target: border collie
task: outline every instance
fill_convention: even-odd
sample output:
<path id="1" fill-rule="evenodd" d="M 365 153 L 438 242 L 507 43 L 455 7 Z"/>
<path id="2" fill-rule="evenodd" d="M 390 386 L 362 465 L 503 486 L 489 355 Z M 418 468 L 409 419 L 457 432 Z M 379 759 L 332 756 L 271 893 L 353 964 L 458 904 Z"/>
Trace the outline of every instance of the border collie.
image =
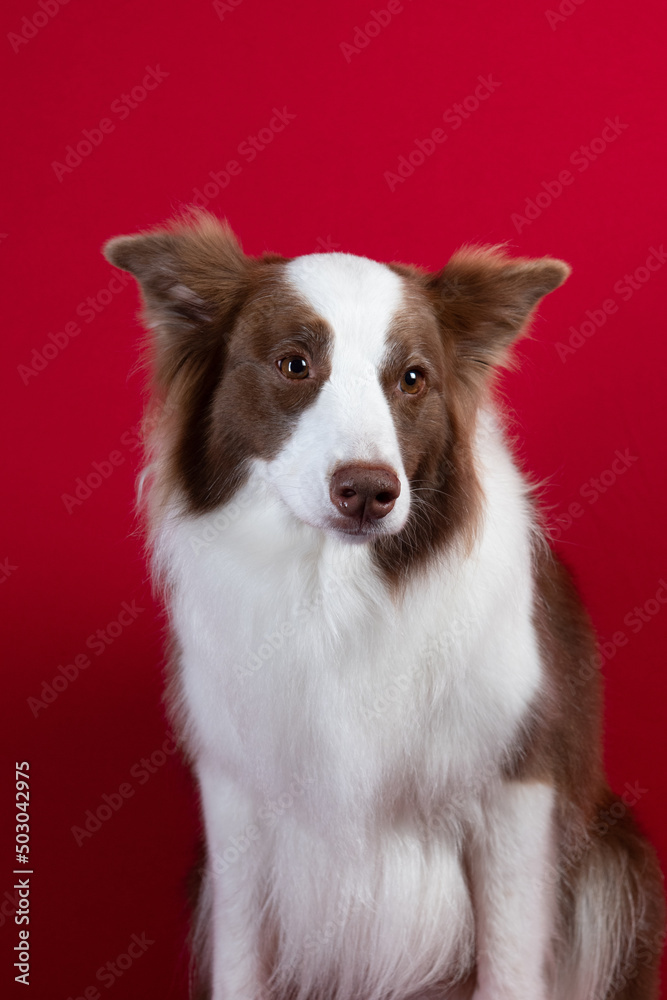
<path id="1" fill-rule="evenodd" d="M 564 282 L 570 268 L 556 259 L 511 259 L 499 248 L 464 248 L 437 274 L 342 253 L 247 257 L 227 225 L 205 213 L 194 213 L 153 231 L 112 239 L 104 249 L 109 262 L 135 275 L 141 287 L 151 347 L 152 388 L 144 486 L 152 562 L 169 611 L 173 641 L 169 701 L 193 766 L 201 797 L 207 854 L 195 934 L 203 997 L 232 1000 L 656 1000 L 663 929 L 663 886 L 653 851 L 635 826 L 627 801 L 609 791 L 600 752 L 600 692 L 594 636 L 570 579 L 545 541 L 537 504 L 509 449 L 493 399 L 493 378 L 542 297 Z"/>

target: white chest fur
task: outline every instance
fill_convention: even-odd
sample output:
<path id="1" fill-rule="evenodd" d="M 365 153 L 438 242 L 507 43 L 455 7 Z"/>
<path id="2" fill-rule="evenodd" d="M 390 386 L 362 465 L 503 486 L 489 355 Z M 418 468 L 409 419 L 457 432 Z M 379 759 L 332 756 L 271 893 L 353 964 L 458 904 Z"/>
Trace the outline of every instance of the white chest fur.
<path id="1" fill-rule="evenodd" d="M 540 667 L 533 627 L 529 516 L 523 484 L 503 446 L 487 430 L 481 437 L 480 473 L 487 497 L 483 527 L 472 555 L 462 559 L 455 551 L 435 563 L 399 597 L 392 601 L 366 546 L 346 544 L 298 522 L 263 485 L 260 467 L 228 508 L 202 517 L 165 522 L 156 550 L 171 584 L 170 609 L 181 650 L 185 706 L 196 751 L 217 757 L 230 774 L 265 795 L 278 790 L 304 769 L 326 790 L 326 801 L 335 812 L 352 797 L 358 809 L 386 784 L 405 778 L 444 793 L 450 782 L 465 782 L 501 757 L 540 682 Z M 330 823 L 329 808 L 324 808 L 321 821 Z"/>
<path id="2" fill-rule="evenodd" d="M 486 431 L 481 437 L 480 473 L 487 498 L 483 525 L 473 553 L 463 559 L 455 550 L 434 563 L 399 596 L 392 600 L 366 546 L 339 541 L 298 522 L 263 483 L 261 466 L 228 507 L 202 517 L 167 521 L 157 542 L 158 556 L 170 582 L 170 610 L 181 649 L 185 699 L 195 745 L 264 792 L 274 789 L 304 766 L 323 774 L 331 797 L 331 771 L 340 772 L 344 787 L 359 782 L 358 793 L 368 793 L 411 763 L 429 785 L 464 780 L 506 747 L 539 684 L 540 668 L 533 628 L 529 514 L 521 480 L 504 448 Z"/>
<path id="3" fill-rule="evenodd" d="M 209 839 L 224 857 L 230 830 L 241 831 L 281 796 L 290 804 L 279 822 L 267 827 L 253 861 L 270 881 L 286 938 L 294 947 L 286 967 L 299 963 L 301 983 L 309 983 L 303 947 L 322 926 L 333 927 L 340 955 L 377 935 L 377 967 L 364 985 L 378 995 L 397 974 L 391 962 L 392 943 L 407 935 L 419 941 L 424 982 L 436 967 L 466 966 L 473 951 L 472 913 L 460 864 L 461 824 L 474 819 L 480 787 L 492 781 L 539 686 L 541 671 L 532 621 L 529 514 L 523 484 L 503 446 L 488 430 L 480 440 L 479 472 L 488 497 L 482 530 L 472 555 L 463 558 L 453 552 L 434 563 L 399 597 L 392 600 L 366 546 L 346 544 L 297 522 L 264 483 L 261 466 L 227 509 L 200 518 L 166 521 L 158 542 L 158 557 L 169 580 L 172 621 L 180 645 L 184 709 L 201 785 Z M 230 826 L 217 806 L 218 799 L 238 814 Z M 337 888 L 322 904 L 322 877 Z M 302 871 L 298 892 L 285 872 Z M 385 908 L 378 904 L 378 893 L 393 902 Z"/>

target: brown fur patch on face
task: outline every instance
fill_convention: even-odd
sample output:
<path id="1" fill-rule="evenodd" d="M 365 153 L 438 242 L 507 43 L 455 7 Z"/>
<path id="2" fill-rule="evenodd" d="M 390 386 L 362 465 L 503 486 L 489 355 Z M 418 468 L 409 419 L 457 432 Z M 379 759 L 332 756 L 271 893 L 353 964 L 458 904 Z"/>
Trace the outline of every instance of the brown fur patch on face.
<path id="1" fill-rule="evenodd" d="M 509 363 L 509 347 L 526 329 L 538 300 L 566 279 L 570 269 L 562 262 L 546 258 L 540 260 L 510 259 L 498 248 L 470 248 L 457 252 L 443 270 L 432 275 L 404 265 L 389 265 L 404 279 L 406 304 L 389 335 L 389 355 L 381 378 L 393 413 L 414 504 L 407 524 L 399 534 L 378 539 L 374 544 L 377 561 L 392 584 L 398 583 L 414 568 L 425 565 L 430 555 L 457 538 L 468 552 L 475 538 L 483 499 L 474 464 L 473 445 L 477 410 L 491 388 L 496 367 Z M 425 391 L 414 397 L 397 390 L 399 379 L 412 365 L 425 373 Z"/>
<path id="2" fill-rule="evenodd" d="M 457 535 L 468 548 L 475 537 L 481 497 L 472 455 L 472 440 L 476 403 L 465 387 L 457 383 L 457 361 L 454 341 L 441 327 L 431 297 L 420 289 L 421 277 L 415 272 L 406 283 L 406 306 L 397 317 L 388 338 L 389 352 L 380 378 L 392 412 L 406 473 L 410 482 L 411 510 L 407 525 L 398 535 L 381 537 L 375 543 L 376 558 L 391 582 L 396 583 L 416 567 L 424 565 L 430 555 Z M 424 388 L 416 397 L 401 391 L 399 385 L 402 375 L 413 368 L 424 374 Z"/>
<path id="3" fill-rule="evenodd" d="M 197 373 L 197 382 L 189 387 L 189 398 L 182 401 L 186 420 L 174 448 L 170 479 L 185 492 L 190 512 L 203 512 L 229 500 L 245 480 L 250 458 L 273 458 L 287 439 L 299 414 L 313 402 L 330 373 L 330 333 L 324 323 L 282 283 L 283 265 L 271 263 L 258 273 L 245 301 L 239 308 L 229 329 L 222 331 L 215 359 L 211 359 L 208 369 Z M 288 380 L 278 371 L 277 360 L 293 355 L 305 357 L 309 366 L 309 376 L 302 380 Z"/>
<path id="4" fill-rule="evenodd" d="M 331 332 L 325 322 L 282 283 L 282 264 L 277 273 L 271 268 L 258 284 L 239 314 L 229 339 L 222 375 L 213 398 L 211 413 L 210 454 L 217 467 L 214 471 L 217 482 L 231 466 L 240 471 L 248 457 L 254 456 L 268 460 L 275 456 L 289 435 L 296 419 L 304 409 L 313 403 L 319 391 L 330 375 Z M 279 372 L 276 361 L 291 356 L 303 357 L 307 362 L 310 376 L 302 380 L 289 380 Z M 225 500 L 225 493 L 216 490 L 213 505 Z M 235 484 L 227 472 L 228 490 Z"/>
<path id="5" fill-rule="evenodd" d="M 149 349 L 152 378 L 152 413 L 157 412 L 156 429 L 149 442 L 149 458 L 155 459 L 156 479 L 152 493 L 159 506 L 177 491 L 189 512 L 205 512 L 228 500 L 244 481 L 251 457 L 271 458 L 279 451 L 300 413 L 311 404 L 330 373 L 330 332 L 324 322 L 289 288 L 283 278 L 286 259 L 272 253 L 258 259 L 245 256 L 227 225 L 204 213 L 196 213 L 164 229 L 110 241 L 105 250 L 108 260 L 138 277 L 144 299 L 146 324 L 155 331 Z M 302 380 L 288 379 L 277 369 L 277 360 L 294 355 L 306 358 L 310 374 Z"/>

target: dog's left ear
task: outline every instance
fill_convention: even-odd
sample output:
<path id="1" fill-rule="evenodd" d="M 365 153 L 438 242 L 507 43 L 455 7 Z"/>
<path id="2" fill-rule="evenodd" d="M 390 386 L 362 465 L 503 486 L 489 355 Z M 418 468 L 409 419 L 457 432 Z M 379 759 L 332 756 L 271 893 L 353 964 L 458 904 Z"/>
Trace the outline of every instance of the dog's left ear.
<path id="1" fill-rule="evenodd" d="M 453 334 L 460 357 L 483 366 L 494 367 L 508 363 L 510 345 L 527 329 L 532 314 L 540 299 L 563 283 L 570 273 L 570 267 L 562 261 L 550 258 L 532 259 L 508 257 L 502 248 L 488 248 L 472 247 L 457 252 L 440 272 L 429 276 L 428 285 L 435 295 L 444 329 Z"/>

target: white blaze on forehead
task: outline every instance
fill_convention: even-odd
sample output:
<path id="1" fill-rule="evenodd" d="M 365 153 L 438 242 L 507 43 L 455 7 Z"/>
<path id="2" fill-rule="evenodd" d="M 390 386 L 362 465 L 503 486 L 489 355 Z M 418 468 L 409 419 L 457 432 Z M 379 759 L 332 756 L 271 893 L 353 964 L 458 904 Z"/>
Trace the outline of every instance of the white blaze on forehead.
<path id="1" fill-rule="evenodd" d="M 288 277 L 308 303 L 328 324 L 333 334 L 330 377 L 322 389 L 314 409 L 314 417 L 330 428 L 329 441 L 324 445 L 329 461 L 329 472 L 340 463 L 369 462 L 388 465 L 398 473 L 402 465 L 390 407 L 379 380 L 380 368 L 387 349 L 387 335 L 398 310 L 404 302 L 402 280 L 386 266 L 367 259 L 345 254 L 319 254 L 296 259 L 287 266 Z"/>
<path id="2" fill-rule="evenodd" d="M 328 322 L 335 334 L 334 362 L 348 356 L 358 364 L 365 364 L 377 369 L 385 350 L 387 332 L 396 313 L 403 303 L 403 286 L 401 278 L 387 266 L 368 259 L 347 254 L 333 253 L 300 257 L 290 262 L 286 268 L 288 279 L 319 315 Z"/>
<path id="3" fill-rule="evenodd" d="M 331 474 L 336 468 L 361 463 L 387 467 L 397 474 L 401 482 L 401 494 L 393 510 L 383 521 L 384 530 L 398 530 L 408 516 L 409 490 L 390 406 L 379 380 L 380 369 L 387 350 L 387 336 L 397 313 L 404 305 L 403 280 L 386 266 L 367 259 L 345 254 L 316 254 L 295 259 L 286 265 L 285 274 L 288 283 L 328 325 L 332 333 L 330 377 L 321 388 L 313 405 L 302 414 L 292 436 L 283 451 L 268 467 L 269 476 L 296 513 L 310 524 L 325 526 L 332 514 L 329 487 Z"/>

